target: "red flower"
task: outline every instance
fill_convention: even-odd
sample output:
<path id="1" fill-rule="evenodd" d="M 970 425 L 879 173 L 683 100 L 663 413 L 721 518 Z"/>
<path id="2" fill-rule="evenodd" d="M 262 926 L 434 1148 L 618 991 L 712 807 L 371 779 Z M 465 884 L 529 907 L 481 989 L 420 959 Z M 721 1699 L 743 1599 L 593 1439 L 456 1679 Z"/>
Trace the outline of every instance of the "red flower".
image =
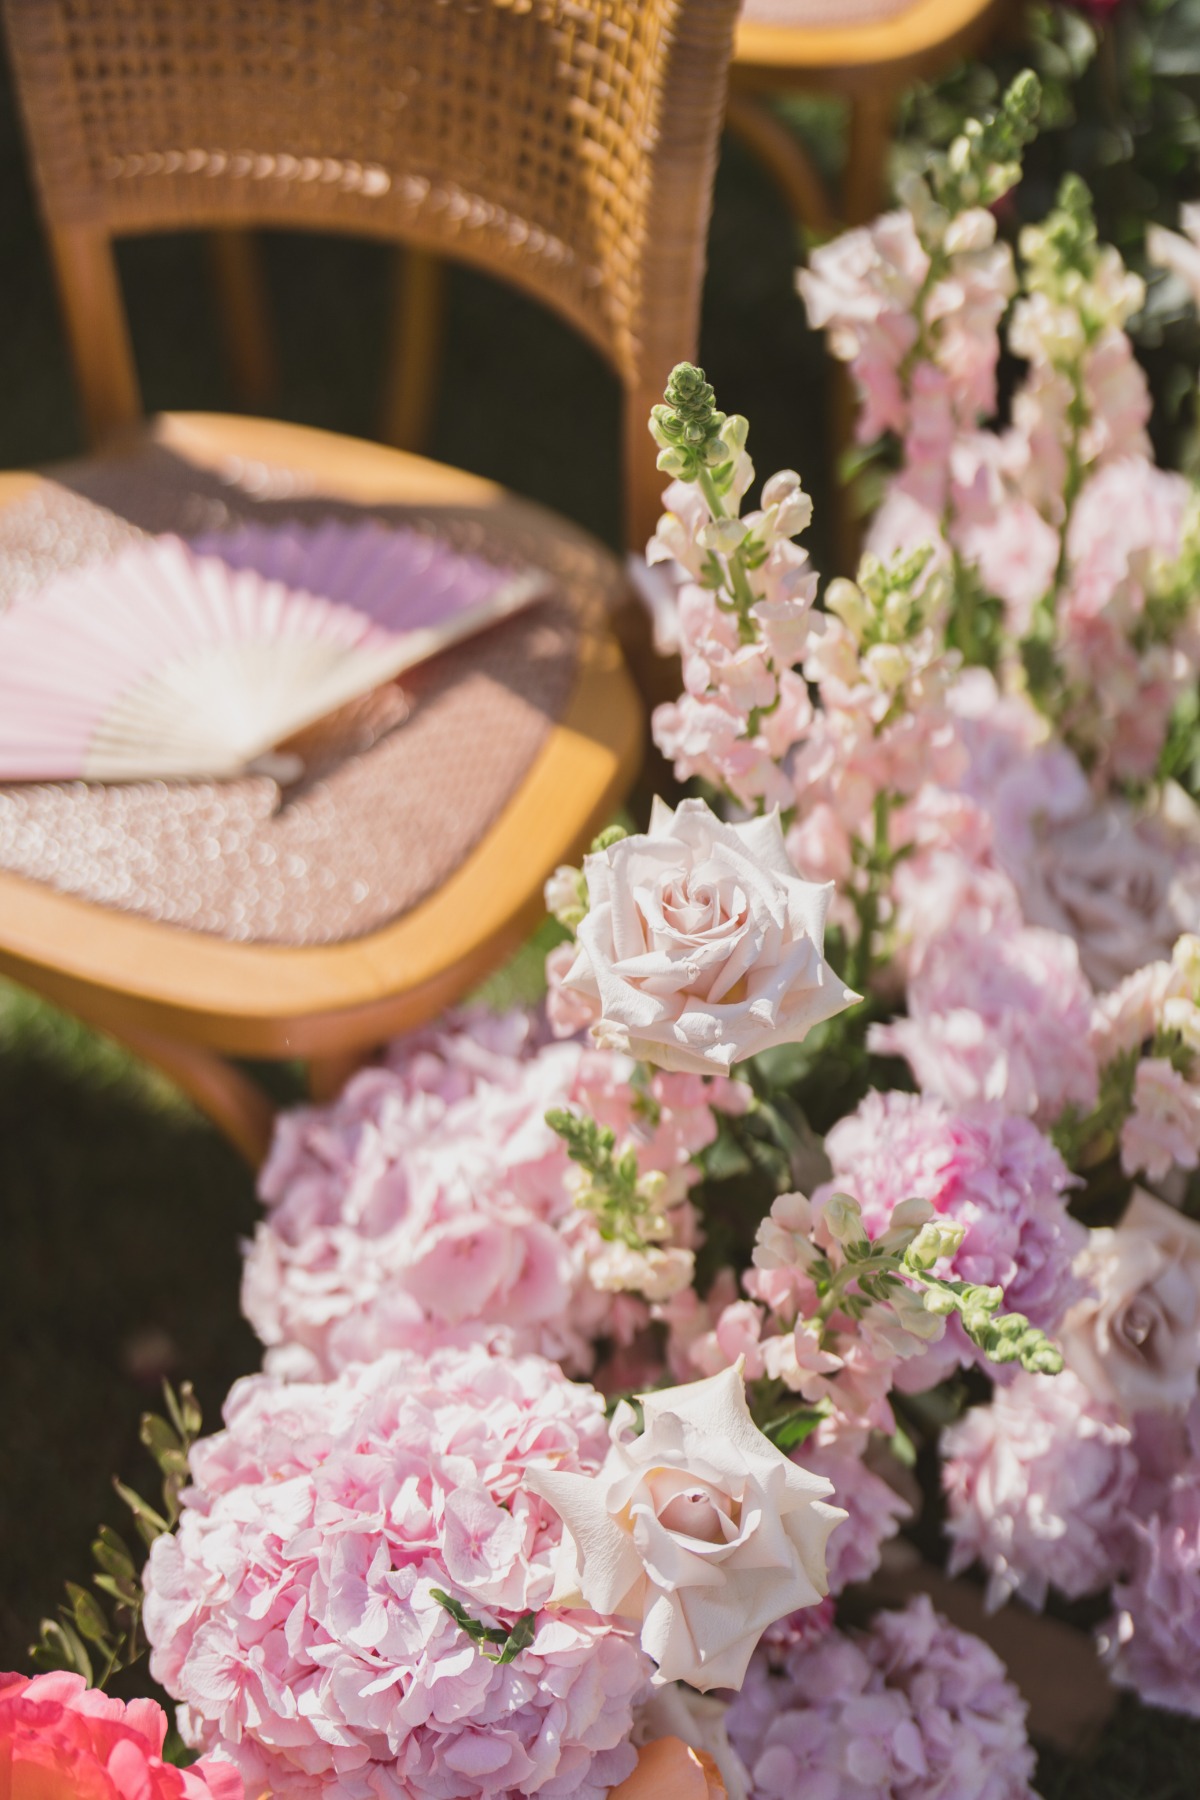
<path id="1" fill-rule="evenodd" d="M 244 1800 L 243 1780 L 229 1765 L 202 1761 L 185 1770 L 164 1762 L 161 1755 L 168 1718 L 155 1700 L 141 1699 L 125 1704 L 87 1686 L 79 1675 L 56 1671 L 31 1678 L 14 1673 L 0 1673 L 0 1800 Z"/>

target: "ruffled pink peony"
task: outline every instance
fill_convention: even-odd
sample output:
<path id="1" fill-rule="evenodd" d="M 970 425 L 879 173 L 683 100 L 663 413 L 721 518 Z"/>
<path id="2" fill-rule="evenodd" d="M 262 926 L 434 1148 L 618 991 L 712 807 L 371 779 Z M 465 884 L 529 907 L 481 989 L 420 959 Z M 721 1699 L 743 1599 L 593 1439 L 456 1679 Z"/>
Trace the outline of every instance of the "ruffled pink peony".
<path id="1" fill-rule="evenodd" d="M 967 1228 L 951 1266 L 955 1276 L 972 1282 L 1004 1287 L 1006 1309 L 1025 1313 L 1041 1329 L 1052 1332 L 1084 1290 L 1072 1272 L 1072 1260 L 1087 1241 L 1087 1231 L 1067 1214 L 1064 1197 L 1074 1181 L 1056 1149 L 1031 1121 L 984 1102 L 953 1110 L 934 1097 L 874 1091 L 827 1136 L 826 1149 L 833 1166 L 833 1181 L 814 1196 L 814 1204 L 834 1190 L 848 1191 L 860 1202 L 868 1232 L 873 1238 L 886 1229 L 896 1206 L 909 1197 L 925 1198 L 942 1214 Z M 959 1333 L 960 1351 L 970 1355 L 968 1341 Z"/>
<path id="2" fill-rule="evenodd" d="M 775 1671 L 768 1653 L 760 1650 L 741 1694 L 732 1703 L 727 1718 L 730 1740 L 750 1770 L 757 1800 L 1035 1800 L 1029 1785 L 1035 1761 L 1025 1733 L 1025 1707 L 997 1655 L 978 1639 L 949 1625 L 921 1595 L 900 1612 L 877 1614 L 868 1632 L 849 1636 L 835 1629 L 813 1646 L 791 1651 Z"/>
<path id="3" fill-rule="evenodd" d="M 1103 1589 L 1118 1571 L 1124 1544 L 1124 1518 L 1139 1472 L 1130 1429 L 1116 1410 L 1097 1401 L 1075 1375 L 1066 1370 L 1054 1378 L 1018 1372 L 1009 1386 L 998 1388 L 990 1404 L 973 1408 L 945 1434 L 943 1480 L 949 1501 L 952 1574 L 979 1560 L 988 1572 L 988 1605 L 1001 1606 L 1013 1593 L 1040 1609 L 1050 1585 L 1072 1600 Z"/>
<path id="4" fill-rule="evenodd" d="M 0 1793 L 10 1800 L 243 1800 L 243 1783 L 231 1764 L 205 1759 L 184 1770 L 163 1761 L 162 1752 L 169 1720 L 157 1702 L 145 1698 L 124 1703 L 86 1685 L 82 1677 L 62 1670 L 29 1678 L 15 1673 L 0 1674 Z"/>
<path id="5" fill-rule="evenodd" d="M 871 1028 L 868 1045 L 877 1052 L 905 1057 L 922 1089 L 958 1106 L 978 1100 L 996 1101 L 1008 1112 L 1031 1114 L 1044 1123 L 1053 1121 L 1068 1104 L 1086 1109 L 1095 1103 L 1098 1074 L 1089 1038 L 1092 1002 L 1073 941 L 1045 929 L 1009 927 L 983 934 L 968 921 L 932 942 L 909 983 L 909 1017 Z"/>
<path id="6" fill-rule="evenodd" d="M 181 1703 L 180 1728 L 188 1742 L 231 1758 L 256 1796 L 265 1789 L 279 1800 L 511 1800 L 538 1793 L 548 1800 L 599 1800 L 635 1766 L 629 1740 L 634 1706 L 652 1667 L 634 1641 L 588 1611 L 548 1609 L 560 1519 L 525 1483 L 532 1464 L 594 1475 L 609 1447 L 600 1397 L 540 1358 L 498 1359 L 475 1347 L 422 1358 L 396 1352 L 320 1386 L 253 1376 L 235 1385 L 225 1409 L 226 1428 L 191 1451 L 192 1484 L 177 1534 L 157 1539 L 147 1565 L 145 1618 L 153 1674 Z M 506 1665 L 490 1660 L 433 1595 L 446 1590 L 478 1622 L 507 1631 L 532 1611 L 533 1641 Z"/>
<path id="7" fill-rule="evenodd" d="M 681 1241 L 692 1241 L 692 1213 L 683 1196 L 694 1173 L 689 1158 L 716 1135 L 710 1100 L 737 1105 L 746 1091 L 738 1083 L 659 1075 L 644 1098 L 632 1087 L 629 1059 L 570 1042 L 538 1045 L 529 1017 L 518 1012 L 498 1020 L 479 1015 L 397 1044 L 386 1067 L 360 1072 L 333 1105 L 283 1114 L 259 1188 L 268 1210 L 246 1258 L 243 1308 L 269 1350 L 273 1371 L 320 1377 L 391 1348 L 429 1349 L 439 1344 L 481 1339 L 520 1351 L 535 1350 L 587 1370 L 601 1334 L 627 1340 L 647 1316 L 642 1301 L 597 1291 L 586 1271 L 601 1242 L 589 1215 L 575 1208 L 567 1181 L 570 1164 L 561 1141 L 544 1122 L 547 1108 L 579 1105 L 613 1127 L 621 1143 L 635 1146 L 642 1171 L 659 1170 L 671 1178 L 666 1200 Z"/>

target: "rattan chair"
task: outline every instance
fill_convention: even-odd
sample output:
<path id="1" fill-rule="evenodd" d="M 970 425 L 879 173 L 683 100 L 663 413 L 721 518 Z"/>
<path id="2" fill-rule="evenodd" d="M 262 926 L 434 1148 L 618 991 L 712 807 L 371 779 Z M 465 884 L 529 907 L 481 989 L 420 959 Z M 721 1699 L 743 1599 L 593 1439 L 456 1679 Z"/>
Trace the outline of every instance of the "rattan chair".
<path id="1" fill-rule="evenodd" d="M 189 226 L 233 233 L 255 225 L 365 233 L 466 260 L 520 286 L 573 323 L 608 359 L 624 387 L 626 499 L 642 536 L 654 522 L 661 488 L 645 418 L 672 362 L 694 353 L 712 177 L 736 0 L 255 0 L 4 0 L 12 58 L 87 423 L 101 453 L 41 475 L 0 476 L 0 607 L 50 574 L 145 532 L 209 530 L 244 520 L 372 515 L 408 521 L 549 570 L 556 584 L 548 601 L 441 658 L 405 683 L 411 714 L 403 729 L 371 731 L 343 720 L 305 788 L 279 803 L 259 782 L 106 788 L 76 784 L 0 788 L 0 970 L 120 1039 L 171 1074 L 254 1160 L 264 1152 L 272 1117 L 259 1088 L 226 1057 L 308 1057 L 314 1092 L 325 1092 L 389 1033 L 422 1023 L 494 967 L 538 917 L 543 877 L 584 842 L 631 780 L 641 749 L 641 710 L 608 623 L 626 588 L 618 563 L 578 529 L 488 483 L 385 447 L 258 419 L 167 414 L 145 425 L 111 245 L 116 236 Z"/>

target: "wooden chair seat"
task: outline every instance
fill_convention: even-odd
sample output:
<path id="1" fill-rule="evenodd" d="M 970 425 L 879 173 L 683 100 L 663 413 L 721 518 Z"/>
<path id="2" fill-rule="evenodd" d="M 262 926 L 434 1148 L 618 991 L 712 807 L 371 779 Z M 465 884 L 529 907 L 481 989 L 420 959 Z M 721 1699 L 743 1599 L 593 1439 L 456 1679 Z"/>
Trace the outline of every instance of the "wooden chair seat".
<path id="1" fill-rule="evenodd" d="M 545 875 L 580 850 L 632 778 L 641 746 L 641 709 L 606 620 L 626 590 L 618 562 L 582 531 L 484 480 L 385 447 L 270 421 L 209 415 L 164 415 L 109 453 L 44 474 L 0 476 L 0 605 L 56 568 L 112 549 L 138 531 L 210 532 L 245 521 L 369 515 L 436 531 L 461 544 L 547 569 L 553 580 L 547 600 L 405 678 L 406 717 L 367 748 L 318 743 L 314 775 L 280 800 L 261 778 L 230 784 L 153 784 L 105 789 L 81 783 L 0 787 L 0 971 L 120 1038 L 178 1079 L 253 1158 L 261 1154 L 271 1122 L 265 1100 L 219 1056 L 313 1058 L 331 1081 L 388 1034 L 417 1025 L 462 995 L 520 942 L 540 914 Z"/>

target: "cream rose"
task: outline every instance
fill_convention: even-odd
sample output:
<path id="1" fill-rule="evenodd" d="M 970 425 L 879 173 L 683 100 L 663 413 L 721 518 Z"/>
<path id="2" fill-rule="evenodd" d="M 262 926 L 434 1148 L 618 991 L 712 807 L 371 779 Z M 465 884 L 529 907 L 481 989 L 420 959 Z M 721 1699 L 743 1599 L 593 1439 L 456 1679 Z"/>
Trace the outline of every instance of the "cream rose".
<path id="1" fill-rule="evenodd" d="M 1094 1292 L 1071 1309 L 1059 1334 L 1066 1363 L 1096 1396 L 1132 1412 L 1186 1407 L 1195 1396 L 1200 1365 L 1200 1226 L 1141 1190 L 1137 1190 L 1118 1228 L 1094 1230 L 1074 1266 Z"/>
<path id="2" fill-rule="evenodd" d="M 833 888 L 801 880 L 787 856 L 778 813 L 735 825 L 721 821 L 702 800 L 686 800 L 674 811 L 656 798 L 648 834 L 629 837 L 585 859 L 589 909 L 578 929 L 578 955 L 563 984 L 599 1005 L 596 1041 L 667 1069 L 701 1073 L 727 1072 L 733 1063 L 774 1045 L 801 1040 L 811 1028 L 859 998 L 836 977 L 823 957 L 824 922 Z"/>
<path id="3" fill-rule="evenodd" d="M 619 1407 L 612 1423 L 612 1448 L 598 1476 L 590 1477 L 537 1468 L 528 1470 L 528 1484 L 557 1510 L 565 1527 L 555 1598 L 561 1603 L 584 1603 L 599 1613 L 640 1620 L 642 1647 L 658 1662 L 658 1682 L 683 1680 L 702 1690 L 739 1687 L 764 1627 L 794 1611 L 815 1604 L 827 1593 L 826 1539 L 846 1512 L 825 1502 L 833 1485 L 790 1462 L 755 1426 L 748 1410 L 740 1364 L 711 1378 L 642 1397 L 644 1431 L 633 1437 L 634 1412 L 627 1404 Z"/>

